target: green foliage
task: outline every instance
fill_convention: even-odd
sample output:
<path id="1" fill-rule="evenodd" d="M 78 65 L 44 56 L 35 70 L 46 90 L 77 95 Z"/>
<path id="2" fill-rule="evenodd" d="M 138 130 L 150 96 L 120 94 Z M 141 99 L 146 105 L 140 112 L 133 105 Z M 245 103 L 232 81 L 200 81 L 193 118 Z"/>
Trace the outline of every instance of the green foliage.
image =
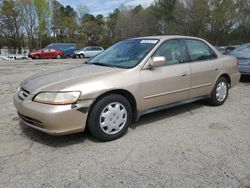
<path id="1" fill-rule="evenodd" d="M 2 41 L 1 47 L 2 45 L 6 46 L 10 47 L 10 48 L 14 46 L 20 50 L 21 49 L 22 37 L 20 29 L 20 25 L 19 20 L 20 18 L 18 9 L 16 9 L 16 5 L 15 1 L 11 0 L 7 1 L 3 1 L 0 8 L 0 29 L 1 27 L 0 33 L 2 37 L 1 41 Z"/>
<path id="2" fill-rule="evenodd" d="M 38 19 L 38 36 L 40 40 L 40 47 L 41 45 L 41 41 L 44 36 L 48 33 L 49 25 L 49 19 L 51 14 L 49 5 L 47 0 L 34 0 L 34 4 L 36 11 Z"/>

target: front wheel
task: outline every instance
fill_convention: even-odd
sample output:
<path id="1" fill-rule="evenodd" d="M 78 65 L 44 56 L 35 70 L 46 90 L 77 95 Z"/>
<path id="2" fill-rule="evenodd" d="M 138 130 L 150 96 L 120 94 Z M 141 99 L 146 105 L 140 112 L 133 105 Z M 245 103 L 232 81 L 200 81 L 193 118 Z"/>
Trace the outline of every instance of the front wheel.
<path id="1" fill-rule="evenodd" d="M 209 100 L 209 103 L 214 106 L 219 106 L 223 104 L 226 100 L 228 96 L 229 87 L 229 83 L 228 82 L 224 77 L 220 77 L 217 81 L 211 94 L 211 96 Z"/>
<path id="2" fill-rule="evenodd" d="M 89 130 L 94 137 L 100 140 L 105 141 L 109 141 L 117 139 L 123 136 L 127 131 L 128 127 L 131 123 L 132 117 L 132 111 L 131 106 L 127 99 L 120 95 L 116 94 L 111 94 L 113 95 L 108 95 L 102 98 L 98 101 L 96 103 L 91 110 L 89 116 L 87 124 Z"/>
<path id="3" fill-rule="evenodd" d="M 62 57 L 59 53 L 57 56 L 56 54 L 56 59 L 61 59 Z"/>
<path id="4" fill-rule="evenodd" d="M 34 58 L 35 59 L 40 59 L 40 56 L 39 55 L 35 55 Z"/>

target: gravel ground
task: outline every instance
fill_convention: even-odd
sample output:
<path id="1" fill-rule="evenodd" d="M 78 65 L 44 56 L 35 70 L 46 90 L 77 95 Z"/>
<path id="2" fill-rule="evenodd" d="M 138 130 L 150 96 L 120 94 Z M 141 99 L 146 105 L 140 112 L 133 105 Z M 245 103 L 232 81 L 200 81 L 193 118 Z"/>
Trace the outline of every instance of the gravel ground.
<path id="1" fill-rule="evenodd" d="M 84 60 L 47 60 L 45 61 L 28 61 L 0 62 L 0 183 L 0 187 L 22 187 L 26 188 L 35 187 L 168 187 L 250 187 L 250 82 L 250 78 L 244 78 L 241 83 L 230 91 L 230 95 L 226 103 L 220 107 L 211 107 L 202 102 L 198 102 L 144 116 L 139 122 L 133 124 L 125 136 L 115 141 L 104 143 L 96 141 L 88 132 L 66 136 L 56 137 L 47 135 L 27 127 L 19 122 L 15 109 L 12 103 L 12 97 L 19 83 L 25 78 L 39 72 L 72 66 L 80 64 Z"/>

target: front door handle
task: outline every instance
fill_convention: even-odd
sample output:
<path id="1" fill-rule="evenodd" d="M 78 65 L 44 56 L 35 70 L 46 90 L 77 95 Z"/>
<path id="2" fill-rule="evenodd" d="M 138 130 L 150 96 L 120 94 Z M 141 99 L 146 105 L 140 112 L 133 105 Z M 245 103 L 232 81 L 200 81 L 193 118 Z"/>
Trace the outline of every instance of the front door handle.
<path id="1" fill-rule="evenodd" d="M 184 73 L 180 76 L 184 77 L 188 75 L 187 73 Z"/>

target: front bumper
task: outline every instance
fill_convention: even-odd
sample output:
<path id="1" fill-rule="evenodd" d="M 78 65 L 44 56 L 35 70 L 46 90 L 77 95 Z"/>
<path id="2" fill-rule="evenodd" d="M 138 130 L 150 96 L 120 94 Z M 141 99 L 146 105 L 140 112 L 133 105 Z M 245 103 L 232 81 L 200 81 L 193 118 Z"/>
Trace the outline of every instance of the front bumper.
<path id="1" fill-rule="evenodd" d="M 28 99 L 26 100 L 21 100 L 16 93 L 14 97 L 13 101 L 18 113 L 20 118 L 22 122 L 28 126 L 51 135 L 64 135 L 79 132 L 81 132 L 85 130 L 88 113 L 88 109 L 94 100 L 84 100 L 74 105 L 50 105 L 38 103 Z"/>

